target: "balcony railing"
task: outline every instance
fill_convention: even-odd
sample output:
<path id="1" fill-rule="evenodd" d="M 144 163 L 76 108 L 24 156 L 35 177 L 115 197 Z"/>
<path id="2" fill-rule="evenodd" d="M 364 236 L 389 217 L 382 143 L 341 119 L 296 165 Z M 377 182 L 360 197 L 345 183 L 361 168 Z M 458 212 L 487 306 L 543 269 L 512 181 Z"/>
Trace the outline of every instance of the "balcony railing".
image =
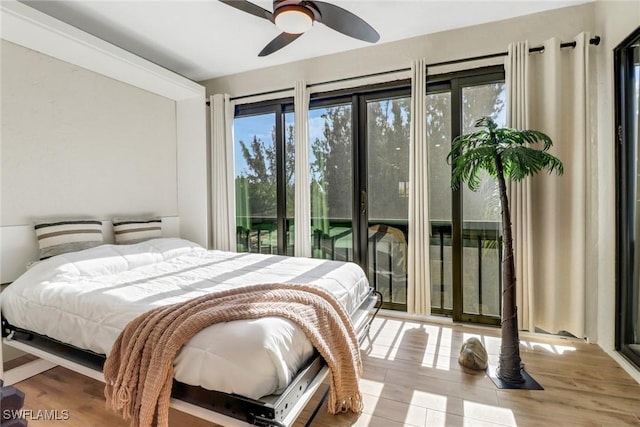
<path id="1" fill-rule="evenodd" d="M 501 251 L 502 247 L 500 222 L 470 222 L 464 222 L 463 235 L 463 312 L 480 315 L 499 316 L 501 311 Z M 383 294 L 385 307 L 406 311 L 408 242 L 408 224 L 406 220 L 371 220 L 369 224 L 368 265 L 367 273 L 372 286 Z M 452 246 L 451 223 L 432 220 L 430 240 L 431 286 L 431 304 L 433 313 L 451 314 L 453 301 L 452 278 Z M 352 223 L 344 219 L 330 220 L 325 223 L 325 230 L 312 230 L 312 257 L 353 262 Z M 278 254 L 276 218 L 251 218 L 243 224 L 251 224 L 251 230 L 238 226 L 237 237 L 238 252 Z M 293 255 L 293 245 L 287 245 L 287 255 Z M 288 238 L 294 235 L 291 225 Z"/>
<path id="2" fill-rule="evenodd" d="M 502 247 L 501 222 L 464 221 L 462 235 L 463 247 L 463 281 L 462 285 L 463 299 L 463 312 L 470 314 L 485 316 L 499 317 L 501 312 L 502 273 Z M 450 222 L 442 221 L 431 221 L 430 247 L 431 273 L 431 301 L 432 311 L 437 314 L 451 314 L 453 309 L 452 258 L 452 226 Z"/>
<path id="3" fill-rule="evenodd" d="M 277 226 L 275 218 L 262 218 L 258 220 L 251 218 L 251 228 L 247 228 L 238 226 L 236 238 L 237 242 L 237 252 L 244 252 L 270 254 L 277 254 L 278 250 L 277 233 Z"/>

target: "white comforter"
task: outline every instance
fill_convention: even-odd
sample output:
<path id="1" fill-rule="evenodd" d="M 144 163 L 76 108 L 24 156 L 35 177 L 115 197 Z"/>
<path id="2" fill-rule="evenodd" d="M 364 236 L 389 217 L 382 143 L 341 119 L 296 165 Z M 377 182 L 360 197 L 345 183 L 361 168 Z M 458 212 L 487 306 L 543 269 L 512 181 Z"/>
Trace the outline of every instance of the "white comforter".
<path id="1" fill-rule="evenodd" d="M 130 320 L 151 308 L 187 300 L 205 293 L 237 286 L 264 283 L 305 283 L 320 286 L 332 292 L 350 312 L 355 309 L 368 290 L 368 283 L 362 270 L 356 264 L 311 259 L 206 250 L 194 243 L 180 239 L 157 239 L 132 245 L 105 245 L 77 252 L 56 256 L 35 265 L 2 292 L 0 306 L 4 316 L 12 324 L 78 347 L 107 355 L 116 338 Z M 175 379 L 188 384 L 254 398 L 282 391 L 313 352 L 313 348 L 301 330 L 288 320 L 274 317 L 247 321 L 237 321 L 210 326 L 191 339 L 178 355 L 175 362 Z"/>

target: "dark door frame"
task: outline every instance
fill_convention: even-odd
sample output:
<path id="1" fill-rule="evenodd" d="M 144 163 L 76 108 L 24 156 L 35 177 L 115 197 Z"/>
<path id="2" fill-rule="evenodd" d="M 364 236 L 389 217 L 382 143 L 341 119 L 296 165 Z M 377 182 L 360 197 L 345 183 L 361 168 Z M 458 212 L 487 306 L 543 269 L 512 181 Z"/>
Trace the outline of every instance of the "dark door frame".
<path id="1" fill-rule="evenodd" d="M 640 266 L 634 265 L 635 251 L 639 250 L 634 234 L 634 228 L 640 225 L 640 213 L 636 208 L 636 172 L 640 166 L 636 161 L 636 156 L 639 154 L 637 136 L 632 137 L 633 125 L 631 120 L 633 113 L 632 96 L 633 70 L 633 57 L 629 55 L 631 46 L 640 42 L 640 26 L 614 49 L 615 112 L 616 203 L 616 326 L 615 349 L 640 368 L 640 355 L 630 349 L 628 344 L 635 343 L 634 334 L 639 332 L 633 322 L 634 299 L 637 299 L 640 291 L 640 284 L 634 281 L 634 275 Z"/>

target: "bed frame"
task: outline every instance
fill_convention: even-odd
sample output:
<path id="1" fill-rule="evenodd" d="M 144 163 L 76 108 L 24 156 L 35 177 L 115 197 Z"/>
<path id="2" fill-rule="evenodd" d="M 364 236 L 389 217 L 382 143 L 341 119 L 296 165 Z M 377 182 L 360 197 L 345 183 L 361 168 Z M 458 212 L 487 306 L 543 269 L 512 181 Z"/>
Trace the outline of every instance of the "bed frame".
<path id="1" fill-rule="evenodd" d="M 174 380 L 171 403 L 172 407 L 195 416 L 226 426 L 241 426 L 254 425 L 268 427 L 287 427 L 291 426 L 325 379 L 329 370 L 321 356 L 316 352 L 309 362 L 299 372 L 284 392 L 279 395 L 269 395 L 257 400 L 188 385 Z M 30 367 L 24 365 L 4 373 L 5 381 L 8 385 L 39 373 L 59 365 L 103 382 L 102 369 L 106 356 L 71 346 L 38 334 L 12 326 L 2 317 L 2 335 L 4 344 L 41 358 Z M 368 334 L 371 324 L 382 304 L 382 295 L 377 291 L 370 289 L 369 293 L 356 310 L 350 315 L 358 338 L 361 343 Z M 315 407 L 306 425 L 310 424 L 326 397 L 326 392 Z M 19 370 L 12 377 L 11 372 Z"/>
<path id="2" fill-rule="evenodd" d="M 171 407 L 214 423 L 226 426 L 246 426 L 251 425 L 281 427 L 288 427 L 293 423 L 326 378 L 329 370 L 320 354 L 315 354 L 305 367 L 300 370 L 294 380 L 282 394 L 266 396 L 258 400 L 249 399 L 241 396 L 212 391 L 175 382 L 172 392 Z M 40 358 L 4 372 L 0 362 L 0 376 L 7 386 L 24 380 L 57 366 L 61 366 L 104 383 L 102 371 L 105 356 L 71 346 L 11 325 L 2 317 L 2 344 Z M 0 284 L 10 282 L 23 273 L 28 262 L 37 259 L 37 244 L 32 226 L 0 226 L 0 251 L 2 255 L 0 270 Z M 382 305 L 382 294 L 370 288 L 369 293 L 350 316 L 359 340 L 364 340 L 372 322 Z M 174 237 L 179 235 L 179 217 L 163 217 L 163 236 Z M 103 221 L 103 234 L 107 243 L 112 242 L 112 227 L 108 221 Z M 326 397 L 326 391 L 323 398 L 314 409 L 307 424 L 311 422 Z"/>

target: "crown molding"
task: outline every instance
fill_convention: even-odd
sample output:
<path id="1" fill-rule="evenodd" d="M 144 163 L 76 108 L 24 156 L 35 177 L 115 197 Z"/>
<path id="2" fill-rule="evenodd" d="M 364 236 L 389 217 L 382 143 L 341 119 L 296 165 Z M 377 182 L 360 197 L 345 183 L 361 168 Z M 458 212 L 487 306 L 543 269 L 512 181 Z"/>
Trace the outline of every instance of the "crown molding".
<path id="1" fill-rule="evenodd" d="M 205 94 L 204 86 L 74 27 L 43 13 L 15 0 L 3 0 L 0 4 L 0 38 L 81 67 L 142 89 L 176 101 L 198 97 L 204 98 Z"/>

